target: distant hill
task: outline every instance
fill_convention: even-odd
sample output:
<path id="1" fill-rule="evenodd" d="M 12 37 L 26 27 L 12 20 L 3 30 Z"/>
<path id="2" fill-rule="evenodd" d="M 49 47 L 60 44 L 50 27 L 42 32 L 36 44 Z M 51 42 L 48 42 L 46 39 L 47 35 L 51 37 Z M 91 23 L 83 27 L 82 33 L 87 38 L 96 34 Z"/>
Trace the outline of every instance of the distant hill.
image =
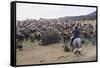
<path id="1" fill-rule="evenodd" d="M 93 12 L 87 15 L 88 16 L 96 16 L 96 11 Z"/>
<path id="2" fill-rule="evenodd" d="M 92 19 L 96 19 L 96 11 L 93 12 L 86 15 L 74 16 L 67 16 L 59 18 L 59 19 L 64 21 L 67 22 L 72 20 L 76 21 L 74 20 L 81 20 Z"/>

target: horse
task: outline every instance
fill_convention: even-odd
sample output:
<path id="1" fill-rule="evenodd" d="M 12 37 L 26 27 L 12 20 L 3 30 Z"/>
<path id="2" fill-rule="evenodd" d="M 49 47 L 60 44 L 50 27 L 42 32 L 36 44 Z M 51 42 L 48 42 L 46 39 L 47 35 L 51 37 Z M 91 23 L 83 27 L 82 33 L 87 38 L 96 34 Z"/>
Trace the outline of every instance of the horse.
<path id="1" fill-rule="evenodd" d="M 79 38 L 75 38 L 72 43 L 73 44 L 74 54 L 78 55 L 76 56 L 81 55 L 81 52 L 80 51 L 82 46 L 81 45 L 81 39 Z"/>

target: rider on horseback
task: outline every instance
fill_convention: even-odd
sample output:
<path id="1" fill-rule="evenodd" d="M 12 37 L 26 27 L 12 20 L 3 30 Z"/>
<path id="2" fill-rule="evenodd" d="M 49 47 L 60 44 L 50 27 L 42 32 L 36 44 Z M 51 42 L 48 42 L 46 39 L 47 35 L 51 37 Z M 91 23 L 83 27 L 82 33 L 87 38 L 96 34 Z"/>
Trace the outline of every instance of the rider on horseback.
<path id="1" fill-rule="evenodd" d="M 72 44 L 75 38 L 80 38 L 80 32 L 78 28 L 79 27 L 75 27 L 75 29 L 76 30 L 72 31 L 71 43 L 72 48 L 73 46 L 73 44 Z"/>

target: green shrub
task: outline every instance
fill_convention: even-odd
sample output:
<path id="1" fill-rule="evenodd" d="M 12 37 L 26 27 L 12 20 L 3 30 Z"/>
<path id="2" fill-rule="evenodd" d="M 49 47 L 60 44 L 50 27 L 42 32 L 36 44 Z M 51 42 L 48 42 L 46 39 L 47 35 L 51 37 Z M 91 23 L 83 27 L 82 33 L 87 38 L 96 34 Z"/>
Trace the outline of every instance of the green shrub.
<path id="1" fill-rule="evenodd" d="M 55 43 L 60 42 L 60 37 L 59 33 L 53 30 L 49 30 L 51 31 L 48 31 L 45 33 L 43 35 L 41 39 L 42 39 L 42 45 L 45 45 Z"/>

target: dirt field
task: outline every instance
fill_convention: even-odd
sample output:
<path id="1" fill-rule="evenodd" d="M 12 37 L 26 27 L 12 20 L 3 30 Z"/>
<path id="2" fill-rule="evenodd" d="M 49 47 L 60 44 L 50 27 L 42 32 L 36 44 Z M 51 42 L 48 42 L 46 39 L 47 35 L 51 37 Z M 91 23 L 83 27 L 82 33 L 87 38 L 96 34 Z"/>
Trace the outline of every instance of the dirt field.
<path id="1" fill-rule="evenodd" d="M 54 63 L 69 62 L 73 62 L 88 61 L 92 61 L 96 60 L 96 46 L 94 46 L 90 43 L 88 41 L 88 44 L 83 45 L 82 50 L 82 54 L 84 55 L 80 56 L 73 55 L 75 54 L 72 52 L 64 52 L 63 44 L 61 43 L 52 44 L 47 46 L 39 46 L 37 42 L 33 43 L 30 43 L 30 41 L 25 41 L 23 44 L 23 51 L 21 51 L 17 50 L 17 56 L 16 61 L 17 59 L 17 65 L 21 65 L 34 64 L 39 64 L 50 63 Z"/>

